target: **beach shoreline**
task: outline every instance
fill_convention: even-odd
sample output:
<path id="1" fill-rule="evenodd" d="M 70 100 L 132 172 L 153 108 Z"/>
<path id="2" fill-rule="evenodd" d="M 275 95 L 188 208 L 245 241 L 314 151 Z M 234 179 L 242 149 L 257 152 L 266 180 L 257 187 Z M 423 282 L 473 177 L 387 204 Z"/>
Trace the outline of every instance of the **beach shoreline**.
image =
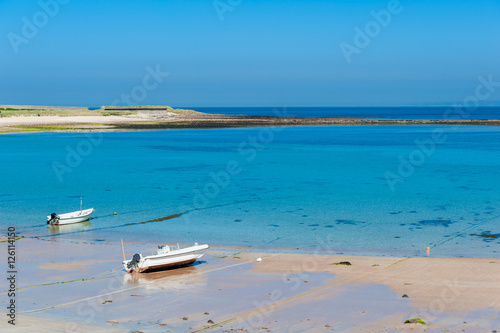
<path id="1" fill-rule="evenodd" d="M 410 120 L 376 119 L 365 117 L 333 117 L 323 118 L 301 117 L 281 117 L 205 114 L 200 113 L 188 114 L 170 114 L 164 115 L 146 114 L 112 115 L 106 116 L 98 115 L 76 116 L 16 116 L 0 118 L 0 134 L 27 132 L 108 132 L 181 129 L 237 128 L 252 127 L 335 125 L 354 125 L 358 126 L 369 125 L 434 125 L 457 126 L 465 125 L 472 126 L 500 126 L 500 120 L 493 119 L 483 120 Z"/>
<path id="2" fill-rule="evenodd" d="M 212 248 L 195 265 L 156 273 L 128 274 L 121 267 L 122 251 L 116 242 L 95 242 L 55 237 L 42 239 L 26 238 L 16 241 L 17 252 L 31 255 L 20 255 L 17 304 L 18 308 L 17 318 L 19 326 L 13 327 L 4 319 L 0 324 L 2 331 L 15 332 L 22 328 L 37 327 L 38 332 L 63 331 L 82 332 L 91 328 L 97 332 L 138 331 L 146 332 L 211 331 L 227 331 L 236 330 L 266 332 L 287 328 L 292 331 L 335 332 L 429 331 L 434 332 L 445 330 L 475 332 L 488 332 L 500 326 L 500 303 L 497 296 L 500 288 L 496 280 L 500 273 L 500 260 L 485 258 L 408 258 L 311 254 L 274 253 L 223 248 Z M 126 257 L 152 249 L 151 244 L 125 243 Z M 421 318 L 427 325 L 416 323 L 404 324 L 405 319 Z M 1 289 L 4 301 L 7 296 L 2 282 Z M 6 243 L 1 243 L 2 253 L 6 253 Z"/>

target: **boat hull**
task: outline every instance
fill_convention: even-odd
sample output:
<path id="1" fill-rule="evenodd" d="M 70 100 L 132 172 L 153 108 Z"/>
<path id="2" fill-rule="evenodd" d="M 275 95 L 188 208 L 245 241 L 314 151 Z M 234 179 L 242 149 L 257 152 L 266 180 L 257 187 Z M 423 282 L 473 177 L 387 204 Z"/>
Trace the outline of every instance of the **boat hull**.
<path id="1" fill-rule="evenodd" d="M 59 215 L 59 218 L 50 223 L 52 225 L 63 225 L 76 223 L 83 222 L 89 220 L 91 216 L 94 211 L 94 207 L 86 210 L 63 214 Z M 47 221 L 51 220 L 51 216 L 47 216 Z"/>
<path id="2" fill-rule="evenodd" d="M 136 266 L 132 268 L 128 268 L 127 265 L 130 261 L 130 260 L 123 261 L 123 265 L 126 271 L 130 273 L 135 271 L 141 273 L 161 270 L 190 265 L 203 256 L 205 251 L 208 249 L 208 245 L 199 245 L 188 248 L 171 251 L 166 254 L 141 257 L 141 259 Z"/>
<path id="3" fill-rule="evenodd" d="M 171 269 L 190 265 L 194 263 L 197 259 L 190 259 L 188 260 L 171 263 L 152 266 L 148 266 L 141 268 L 140 268 L 138 272 L 143 273 L 157 271 Z"/>

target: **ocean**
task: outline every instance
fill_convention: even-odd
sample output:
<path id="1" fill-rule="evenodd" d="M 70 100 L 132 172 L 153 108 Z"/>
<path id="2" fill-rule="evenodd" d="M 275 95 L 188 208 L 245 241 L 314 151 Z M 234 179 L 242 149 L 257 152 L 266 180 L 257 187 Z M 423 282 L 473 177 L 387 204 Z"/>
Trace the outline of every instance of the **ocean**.
<path id="1" fill-rule="evenodd" d="M 500 119 L 500 107 L 475 107 L 465 108 L 461 106 L 411 107 L 291 107 L 281 106 L 279 107 L 181 107 L 185 109 L 193 109 L 200 112 L 216 114 L 239 115 L 274 116 L 326 117 L 367 117 L 377 119 L 418 120 L 428 119 L 431 120 L 446 120 L 453 119 L 457 120 L 468 119 L 474 120 L 495 119 Z"/>
<path id="2" fill-rule="evenodd" d="M 76 239 L 92 242 L 121 240 L 157 244 L 176 244 L 207 243 L 212 246 L 292 252 L 312 252 L 399 256 L 425 256 L 427 246 L 434 257 L 500 257 L 497 251 L 500 240 L 500 128 L 483 126 L 413 126 L 299 126 L 295 127 L 173 130 L 105 133 L 62 133 L 10 134 L 0 136 L 0 151 L 2 174 L 0 181 L 0 214 L 5 234 L 11 225 L 23 236 L 34 237 Z M 66 226 L 46 226 L 46 215 L 79 210 L 80 196 L 84 197 L 84 208 L 95 207 L 96 211 L 89 222 Z"/>

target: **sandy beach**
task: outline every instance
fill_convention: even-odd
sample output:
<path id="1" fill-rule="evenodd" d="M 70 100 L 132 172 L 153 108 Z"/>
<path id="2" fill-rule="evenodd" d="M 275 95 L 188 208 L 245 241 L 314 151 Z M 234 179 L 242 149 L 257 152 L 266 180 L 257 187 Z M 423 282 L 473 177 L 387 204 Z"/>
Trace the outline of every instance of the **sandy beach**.
<path id="1" fill-rule="evenodd" d="M 409 258 L 350 256 L 335 254 L 306 254 L 265 252 L 223 248 L 211 248 L 201 260 L 192 266 L 152 273 L 130 274 L 121 269 L 122 252 L 120 243 L 92 242 L 55 237 L 38 238 L 25 238 L 17 241 L 18 265 L 16 326 L 12 326 L 4 319 L 0 324 L 1 332 L 37 331 L 42 332 L 196 332 L 204 331 L 223 332 L 239 331 L 262 332 L 288 331 L 293 332 L 397 332 L 402 331 L 425 332 L 491 332 L 500 327 L 499 283 L 500 263 L 499 259 L 448 259 L 427 257 Z M 153 251 L 157 244 L 125 243 L 126 256 L 131 257 L 133 253 Z M 403 322 L 418 317 L 427 324 Z M 1 293 L 6 294 L 8 287 L 5 281 L 0 284 Z M 6 242 L 0 244 L 3 256 L 6 252 Z M 334 264 L 346 261 L 352 265 Z"/>

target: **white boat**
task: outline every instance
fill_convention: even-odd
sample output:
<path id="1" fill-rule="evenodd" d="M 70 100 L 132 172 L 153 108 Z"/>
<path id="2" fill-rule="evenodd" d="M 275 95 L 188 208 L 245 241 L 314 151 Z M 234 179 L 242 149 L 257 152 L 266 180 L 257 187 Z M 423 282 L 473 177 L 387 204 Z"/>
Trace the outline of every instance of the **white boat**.
<path id="1" fill-rule="evenodd" d="M 83 210 L 62 214 L 56 214 L 54 213 L 47 217 L 47 224 L 56 225 L 61 225 L 77 223 L 89 220 L 93 212 L 95 211 L 93 207 L 89 209 Z"/>
<path id="2" fill-rule="evenodd" d="M 80 211 L 70 212 L 72 213 L 59 214 L 53 213 L 47 217 L 47 224 L 56 225 L 61 225 L 77 223 L 89 220 L 92 214 L 95 210 L 92 208 L 84 210 L 82 208 L 82 196 L 81 198 L 80 207 Z"/>
<path id="3" fill-rule="evenodd" d="M 203 256 L 205 252 L 209 247 L 207 244 L 201 245 L 196 244 L 193 246 L 181 249 L 177 244 L 177 249 L 172 249 L 167 245 L 158 246 L 157 253 L 149 256 L 144 256 L 141 254 L 135 254 L 131 260 L 124 260 L 122 263 L 125 270 L 130 273 L 135 272 L 143 272 L 154 271 L 171 268 L 190 265 Z"/>

